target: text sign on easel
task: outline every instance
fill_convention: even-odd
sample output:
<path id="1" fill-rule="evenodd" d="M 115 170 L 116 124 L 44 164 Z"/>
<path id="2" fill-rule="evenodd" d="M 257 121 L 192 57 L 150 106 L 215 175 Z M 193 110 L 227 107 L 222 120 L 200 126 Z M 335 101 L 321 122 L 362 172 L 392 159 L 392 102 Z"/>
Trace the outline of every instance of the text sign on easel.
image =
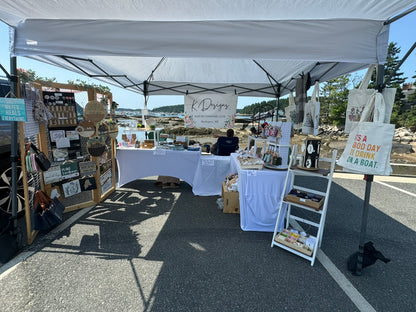
<path id="1" fill-rule="evenodd" d="M 11 98 L 0 98 L 0 110 L 1 120 L 6 121 L 27 121 L 27 117 L 26 113 L 25 104 L 23 99 Z"/>

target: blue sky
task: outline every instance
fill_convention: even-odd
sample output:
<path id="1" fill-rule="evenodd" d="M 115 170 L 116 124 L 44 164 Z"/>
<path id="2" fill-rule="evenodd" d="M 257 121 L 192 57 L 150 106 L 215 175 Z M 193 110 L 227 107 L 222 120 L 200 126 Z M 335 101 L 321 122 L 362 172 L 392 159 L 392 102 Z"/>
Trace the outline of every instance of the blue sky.
<path id="1" fill-rule="evenodd" d="M 69 79 L 74 81 L 78 79 L 92 83 L 106 85 L 100 81 L 49 65 L 22 57 L 18 57 L 17 62 L 17 66 L 21 68 L 34 70 L 38 76 L 45 77 L 55 77 L 59 83 L 66 83 Z M 416 25 L 416 12 L 412 12 L 403 18 L 391 24 L 390 29 L 390 42 L 396 42 L 401 49 L 401 58 L 408 51 L 415 41 Z M 143 108 L 144 99 L 142 95 L 110 85 L 109 86 L 113 95 L 113 99 L 123 108 Z M 0 62 L 9 72 L 9 35 L 8 26 L 0 21 Z M 183 96 L 150 96 L 148 103 L 149 110 L 160 106 L 182 104 L 184 101 Z M 410 78 L 416 74 L 416 51 L 415 49 L 400 69 L 400 72 L 404 72 L 405 77 L 408 77 L 407 82 L 414 82 L 415 79 Z M 261 98 L 239 97 L 237 107 L 241 108 L 247 105 L 265 100 L 270 100 L 270 98 Z M 363 76 L 363 71 L 356 74 Z M 1 70 L 0 76 L 4 76 Z"/>

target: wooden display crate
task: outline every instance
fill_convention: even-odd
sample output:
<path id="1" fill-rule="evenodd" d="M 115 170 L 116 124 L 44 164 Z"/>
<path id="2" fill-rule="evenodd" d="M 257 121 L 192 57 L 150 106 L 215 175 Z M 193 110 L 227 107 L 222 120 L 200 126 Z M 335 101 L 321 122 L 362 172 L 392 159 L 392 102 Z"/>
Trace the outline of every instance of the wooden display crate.
<path id="1" fill-rule="evenodd" d="M 287 232 L 287 230 L 283 230 L 275 236 L 274 240 L 279 243 L 302 253 L 308 256 L 311 256 L 313 252 L 313 249 L 308 248 L 305 244 L 299 242 L 298 239 L 293 239 L 292 241 L 288 240 L 287 236 L 283 236 L 285 231 Z"/>
<path id="2" fill-rule="evenodd" d="M 320 201 L 316 201 L 312 200 L 308 195 L 308 198 L 305 198 L 297 196 L 294 194 L 290 194 L 293 192 L 297 192 L 304 193 L 306 196 L 306 192 L 301 191 L 293 189 L 285 198 L 286 201 L 295 203 L 306 206 L 312 208 L 316 210 L 321 210 L 324 203 L 325 198 L 326 197 L 314 194 L 313 193 L 314 197 L 312 197 L 319 200 Z"/>
<path id="3" fill-rule="evenodd" d="M 239 200 L 239 192 L 233 191 L 229 191 L 227 187 L 225 182 L 223 182 L 222 184 L 222 188 L 223 208 L 223 213 L 240 213 Z"/>
<path id="4" fill-rule="evenodd" d="M 150 149 L 154 148 L 154 140 L 145 140 L 142 144 L 142 148 Z"/>

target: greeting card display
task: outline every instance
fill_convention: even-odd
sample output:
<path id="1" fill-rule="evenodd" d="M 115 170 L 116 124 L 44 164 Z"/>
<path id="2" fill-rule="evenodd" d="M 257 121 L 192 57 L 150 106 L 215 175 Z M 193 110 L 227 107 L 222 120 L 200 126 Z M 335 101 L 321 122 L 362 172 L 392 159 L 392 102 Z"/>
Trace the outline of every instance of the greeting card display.
<path id="1" fill-rule="evenodd" d="M 64 193 L 65 198 L 81 193 L 81 189 L 80 182 L 79 180 L 75 180 L 62 184 L 62 186 Z"/>

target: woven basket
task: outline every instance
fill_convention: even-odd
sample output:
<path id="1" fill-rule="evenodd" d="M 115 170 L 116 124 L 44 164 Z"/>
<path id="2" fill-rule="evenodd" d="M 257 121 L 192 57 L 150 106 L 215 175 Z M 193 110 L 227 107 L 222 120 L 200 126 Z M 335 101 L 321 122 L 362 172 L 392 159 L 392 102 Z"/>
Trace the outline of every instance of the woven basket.
<path id="1" fill-rule="evenodd" d="M 104 145 L 100 146 L 87 147 L 87 150 L 90 155 L 94 157 L 98 157 L 102 155 L 105 151 L 106 150 L 106 146 Z"/>

